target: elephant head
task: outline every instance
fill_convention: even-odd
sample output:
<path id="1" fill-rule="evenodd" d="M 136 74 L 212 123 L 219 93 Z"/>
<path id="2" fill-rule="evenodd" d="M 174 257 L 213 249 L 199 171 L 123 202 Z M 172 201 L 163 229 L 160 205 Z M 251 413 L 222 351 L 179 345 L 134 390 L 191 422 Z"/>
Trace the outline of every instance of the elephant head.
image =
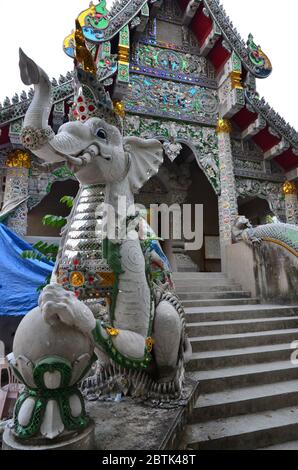
<path id="1" fill-rule="evenodd" d="M 26 85 L 35 84 L 35 92 L 34 97 L 26 115 L 22 135 L 23 145 L 33 151 L 34 155 L 49 163 L 65 161 L 81 183 L 85 185 L 102 184 L 109 184 L 124 181 L 127 177 L 132 193 L 137 192 L 158 170 L 163 161 L 163 146 L 158 140 L 146 140 L 135 137 L 123 138 L 118 128 L 97 117 L 93 117 L 84 122 L 76 121 L 67 123 L 61 126 L 56 136 L 48 126 L 48 120 L 51 108 L 51 83 L 45 72 L 39 67 L 20 50 L 20 67 L 22 80 Z"/>

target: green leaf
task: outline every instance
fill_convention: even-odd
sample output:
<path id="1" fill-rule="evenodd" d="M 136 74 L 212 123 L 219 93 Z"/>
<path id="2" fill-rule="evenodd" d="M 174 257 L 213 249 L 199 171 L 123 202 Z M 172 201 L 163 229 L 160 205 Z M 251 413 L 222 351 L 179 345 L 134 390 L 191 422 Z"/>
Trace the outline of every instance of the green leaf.
<path id="1" fill-rule="evenodd" d="M 73 207 L 74 203 L 74 197 L 69 196 L 65 196 L 60 199 L 60 201 L 61 203 L 66 205 L 67 207 L 71 209 Z"/>
<path id="2" fill-rule="evenodd" d="M 49 274 L 45 279 L 45 280 L 44 284 L 38 287 L 37 290 L 38 293 L 42 293 L 41 292 L 49 283 L 50 285 L 51 278 L 51 274 Z"/>
<path id="3" fill-rule="evenodd" d="M 43 217 L 43 224 L 49 226 L 56 228 L 60 228 L 64 227 L 67 223 L 67 219 L 65 217 L 59 216 L 49 215 L 45 215 L 47 216 Z"/>
<path id="4" fill-rule="evenodd" d="M 46 256 L 51 255 L 55 255 L 55 257 L 58 253 L 58 249 L 59 249 L 58 245 L 52 244 L 48 245 L 48 244 L 41 241 L 40 241 L 33 245 L 33 248 L 37 250 Z"/>
<path id="5" fill-rule="evenodd" d="M 36 251 L 31 250 L 26 250 L 21 253 L 22 258 L 27 259 L 42 261 L 44 258 L 44 256 Z"/>
<path id="6" fill-rule="evenodd" d="M 65 179 L 68 177 L 70 178 L 74 176 L 74 173 L 69 170 L 67 166 L 64 166 L 56 170 L 52 173 L 57 178 Z"/>
<path id="7" fill-rule="evenodd" d="M 58 246 L 54 244 L 50 244 L 50 245 L 44 242 L 40 241 L 39 240 L 32 248 L 32 250 L 27 250 L 22 252 L 21 254 L 22 258 L 26 259 L 30 259 L 39 261 L 48 262 L 55 262 L 56 260 L 59 248 Z"/>

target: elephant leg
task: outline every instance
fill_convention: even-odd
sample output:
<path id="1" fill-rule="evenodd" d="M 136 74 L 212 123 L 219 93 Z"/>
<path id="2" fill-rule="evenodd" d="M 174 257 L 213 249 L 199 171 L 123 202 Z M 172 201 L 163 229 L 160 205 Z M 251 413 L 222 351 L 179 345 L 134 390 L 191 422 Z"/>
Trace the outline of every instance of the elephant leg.
<path id="1" fill-rule="evenodd" d="M 182 329 L 182 325 L 180 317 L 173 305 L 166 301 L 163 301 L 157 306 L 154 325 L 154 342 L 155 340 L 154 349 L 155 357 L 158 368 L 159 380 L 165 382 L 171 381 L 177 372 L 179 351 L 181 342 Z"/>
<path id="2" fill-rule="evenodd" d="M 146 343 L 146 338 L 132 331 L 126 330 L 121 330 L 117 336 L 112 339 L 113 344 L 117 351 L 124 355 L 124 356 L 133 360 L 143 360 Z"/>

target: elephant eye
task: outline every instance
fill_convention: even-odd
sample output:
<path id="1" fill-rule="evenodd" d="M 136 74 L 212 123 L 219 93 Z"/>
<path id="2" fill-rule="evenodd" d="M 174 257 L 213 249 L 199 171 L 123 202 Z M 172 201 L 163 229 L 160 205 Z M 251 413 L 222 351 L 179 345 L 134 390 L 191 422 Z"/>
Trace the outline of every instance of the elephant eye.
<path id="1" fill-rule="evenodd" d="M 98 129 L 96 133 L 96 134 L 98 138 L 106 140 L 107 139 L 107 135 L 105 130 L 103 129 Z"/>

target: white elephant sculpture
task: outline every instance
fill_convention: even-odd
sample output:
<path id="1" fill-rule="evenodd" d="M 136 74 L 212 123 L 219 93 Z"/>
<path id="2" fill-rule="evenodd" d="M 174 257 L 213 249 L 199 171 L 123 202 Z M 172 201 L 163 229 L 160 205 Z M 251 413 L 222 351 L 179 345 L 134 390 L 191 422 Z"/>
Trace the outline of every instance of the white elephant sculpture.
<path id="1" fill-rule="evenodd" d="M 98 117 L 91 117 L 84 122 L 78 121 L 63 124 L 56 135 L 47 124 L 51 107 L 51 85 L 46 73 L 21 51 L 20 56 L 21 77 L 26 85 L 35 84 L 35 94 L 25 118 L 22 134 L 22 144 L 46 163 L 66 162 L 80 183 L 80 189 L 67 225 L 63 230 L 60 250 L 52 282 L 72 291 L 79 301 L 84 303 L 85 308 L 77 309 L 69 316 L 52 304 L 44 301 L 47 295 L 47 288 L 41 296 L 40 305 L 46 321 L 68 322 L 93 339 L 100 360 L 98 374 L 84 383 L 87 392 L 94 391 L 100 386 L 103 370 L 107 376 L 128 374 L 132 379 L 138 374 L 138 383 L 146 384 L 145 391 L 177 398 L 181 392 L 185 361 L 190 358 L 191 348 L 185 330 L 184 312 L 171 286 L 171 275 L 164 255 L 158 243 L 150 234 L 149 239 L 142 240 L 139 232 L 144 223 L 134 206 L 134 195 L 158 170 L 163 161 L 163 148 L 159 141 L 130 137 L 124 138 L 117 127 Z M 160 267 L 158 277 L 152 268 L 153 264 Z M 126 207 L 119 208 L 119 196 Z M 127 236 L 122 238 L 123 229 Z"/>

